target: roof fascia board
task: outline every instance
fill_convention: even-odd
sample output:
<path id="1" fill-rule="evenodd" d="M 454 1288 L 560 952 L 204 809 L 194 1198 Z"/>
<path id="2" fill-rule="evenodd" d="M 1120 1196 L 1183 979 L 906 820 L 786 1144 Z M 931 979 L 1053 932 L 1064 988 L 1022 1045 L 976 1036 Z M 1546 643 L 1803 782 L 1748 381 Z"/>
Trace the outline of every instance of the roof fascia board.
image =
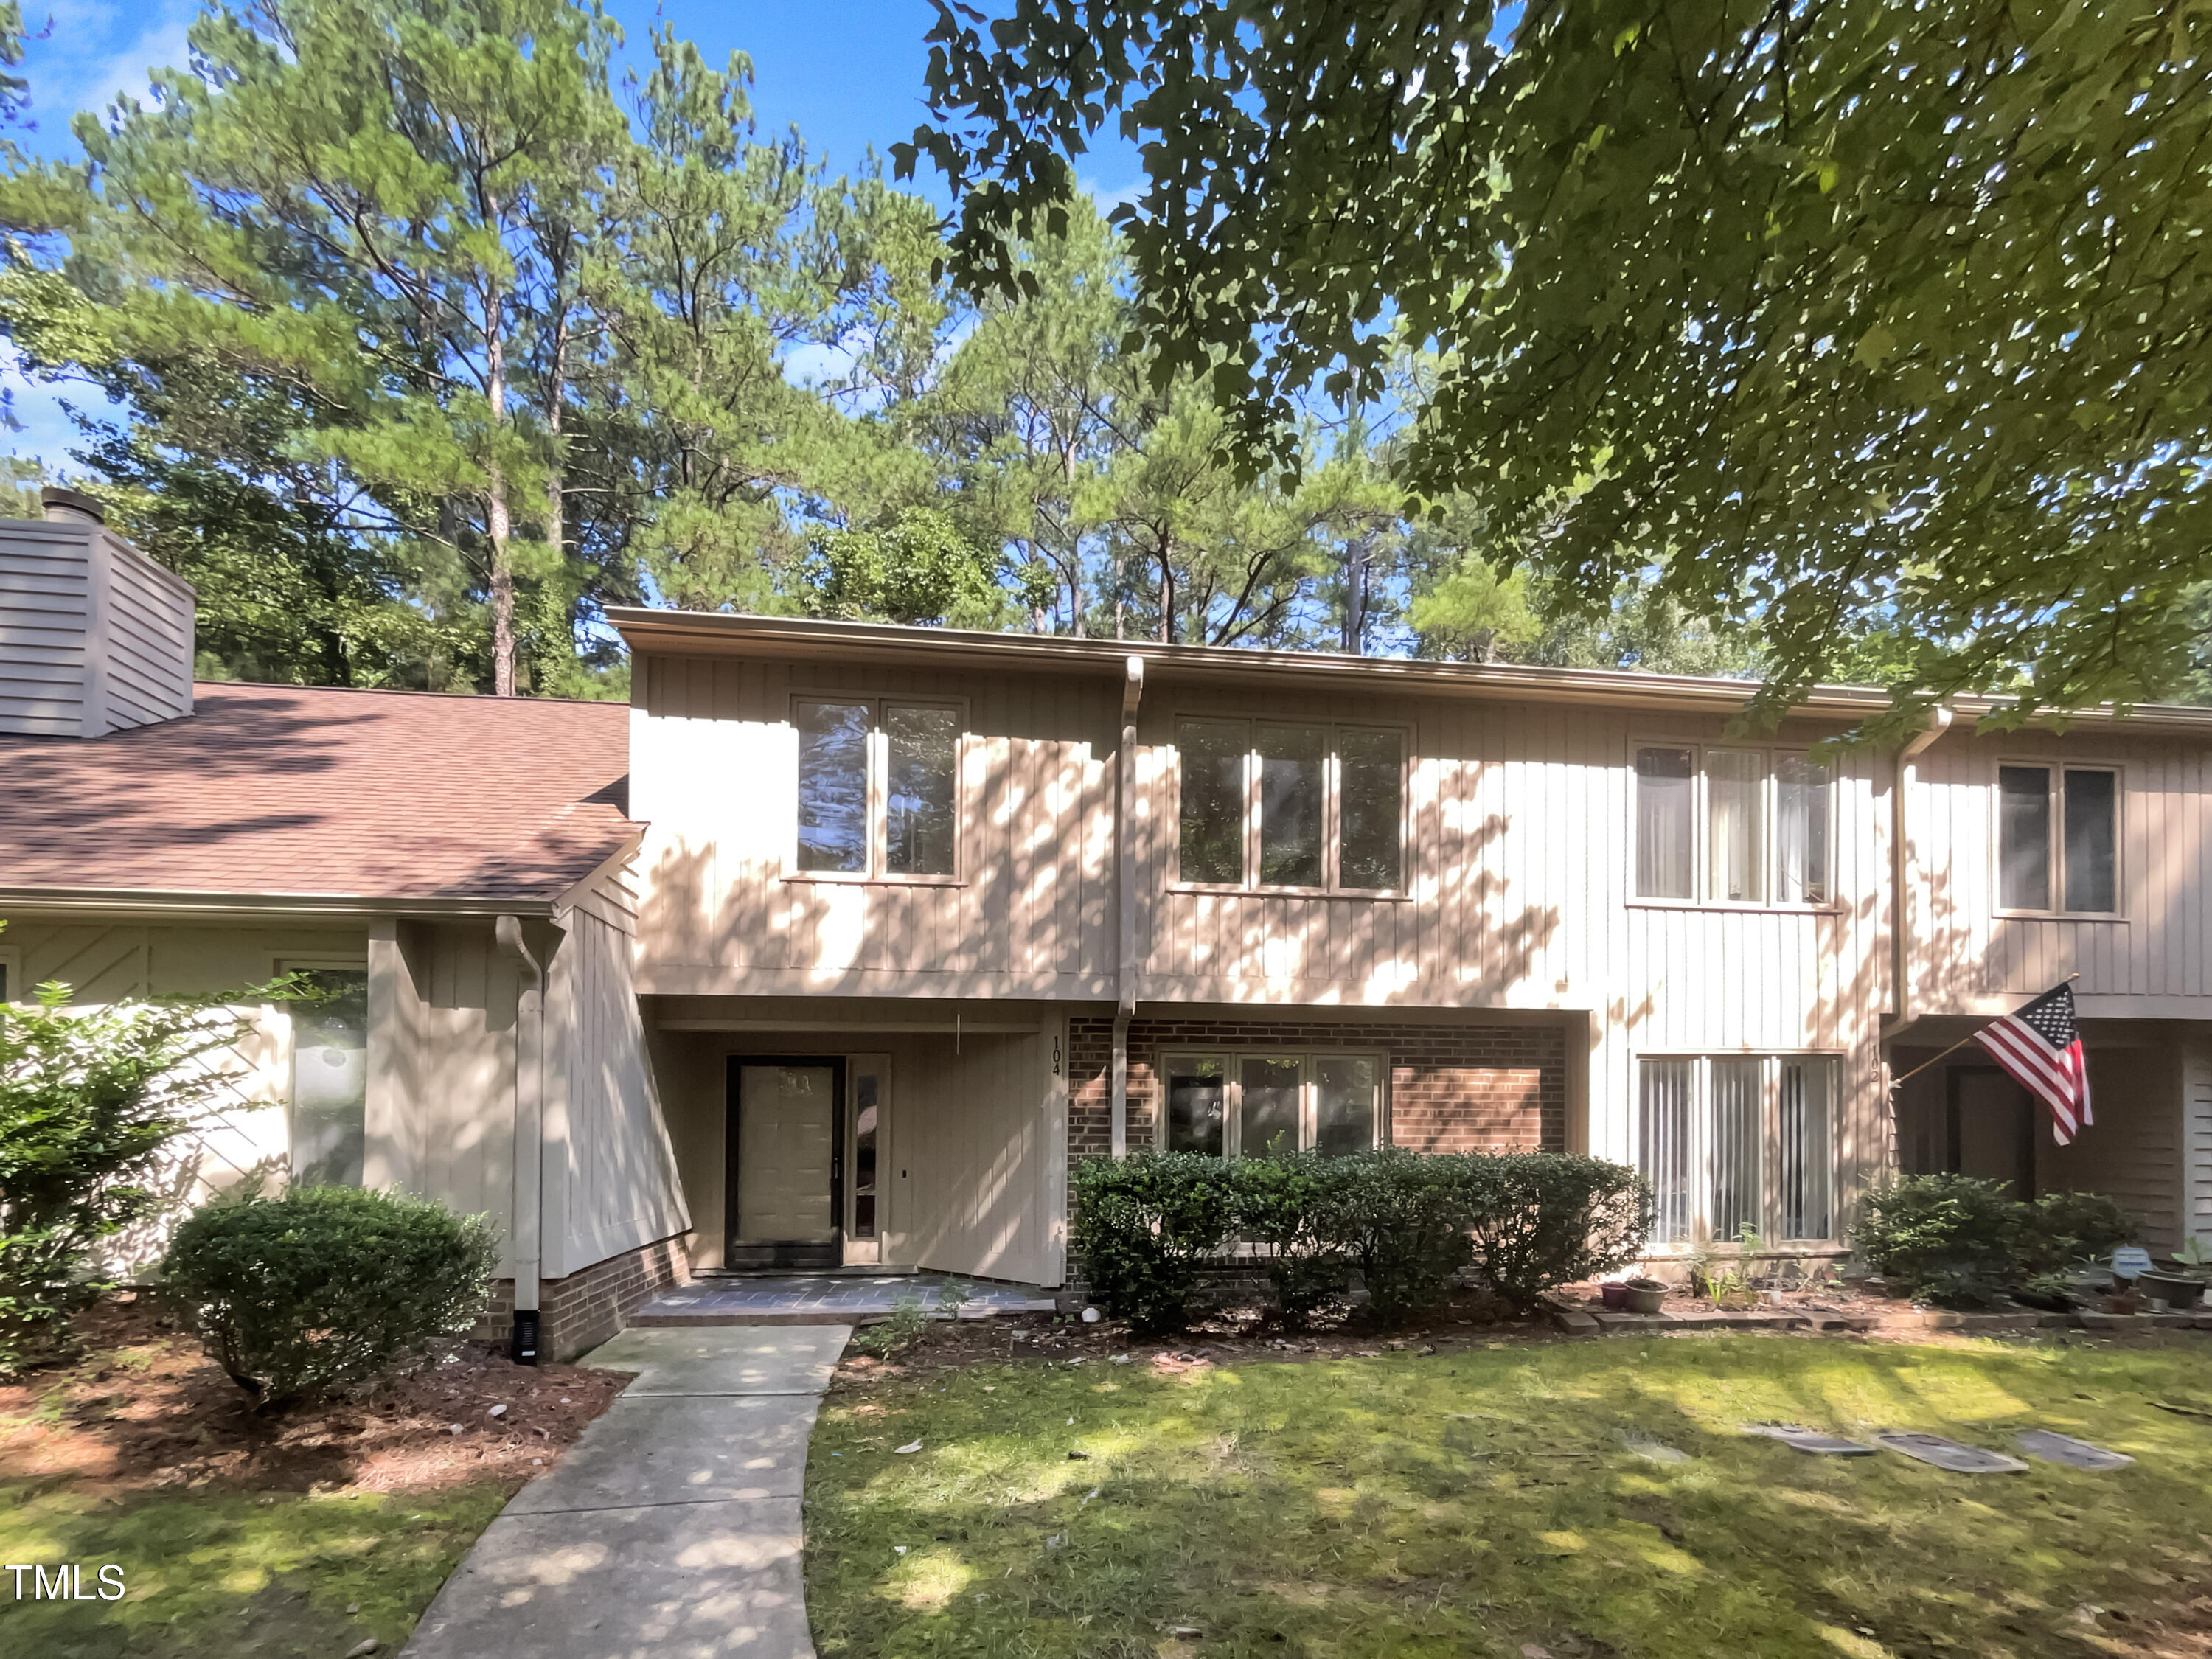
<path id="1" fill-rule="evenodd" d="M 95 913 L 103 915 L 216 918 L 279 915 L 325 917 L 490 917 L 502 914 L 550 918 L 556 902 L 544 898 L 514 898 L 182 892 L 137 890 L 0 887 L 0 914 L 25 917 L 49 913 Z"/>
<path id="2" fill-rule="evenodd" d="M 635 653 L 676 654 L 738 654 L 783 659 L 835 657 L 937 667 L 955 664 L 990 670 L 1078 673 L 1120 681 L 1131 650 L 1143 652 L 1148 677 L 1158 682 L 1345 685 L 1355 680 L 1375 692 L 1473 696 L 1494 700 L 1730 714 L 1741 710 L 1757 687 L 1746 681 L 1610 671 L 1351 656 L 1331 653 L 1294 653 L 1133 641 L 1081 639 L 615 606 L 605 613 Z M 2109 706 L 2031 720 L 2028 730 L 2091 725 L 2175 735 L 2212 734 L 2212 708 L 2145 703 L 2122 715 Z M 1887 694 L 1869 687 L 1817 686 L 1791 707 L 1790 717 L 1856 722 L 1888 708 Z M 2004 706 L 1996 698 L 1961 695 L 1948 702 L 1964 719 L 1954 738 L 1975 736 L 1969 723 Z"/>

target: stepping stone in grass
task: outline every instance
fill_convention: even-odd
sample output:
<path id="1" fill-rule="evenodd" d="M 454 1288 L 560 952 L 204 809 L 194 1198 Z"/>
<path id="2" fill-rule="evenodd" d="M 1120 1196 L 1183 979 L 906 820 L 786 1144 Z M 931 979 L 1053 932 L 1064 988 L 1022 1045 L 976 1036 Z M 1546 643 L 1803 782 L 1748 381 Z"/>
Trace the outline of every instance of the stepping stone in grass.
<path id="1" fill-rule="evenodd" d="M 1745 1425 L 1740 1432 L 1770 1437 L 1802 1451 L 1813 1454 L 1846 1456 L 1872 1456 L 1876 1449 L 1802 1426 L 1775 1424 Z"/>
<path id="2" fill-rule="evenodd" d="M 2061 1433 L 2038 1429 L 2020 1432 L 2014 1436 L 2016 1446 L 2033 1457 L 2082 1470 L 2107 1471 L 2132 1464 L 2136 1459 Z"/>
<path id="3" fill-rule="evenodd" d="M 1649 1461 L 1664 1464 L 1680 1464 L 1690 1461 L 1688 1453 L 1645 1435 L 1625 1431 L 1620 1437 L 1623 1446 L 1634 1454 Z"/>
<path id="4" fill-rule="evenodd" d="M 2027 1472 L 2027 1464 L 2008 1455 L 1918 1431 L 1882 1431 L 1875 1437 L 1878 1443 L 1892 1450 L 1948 1471 L 1967 1474 Z"/>

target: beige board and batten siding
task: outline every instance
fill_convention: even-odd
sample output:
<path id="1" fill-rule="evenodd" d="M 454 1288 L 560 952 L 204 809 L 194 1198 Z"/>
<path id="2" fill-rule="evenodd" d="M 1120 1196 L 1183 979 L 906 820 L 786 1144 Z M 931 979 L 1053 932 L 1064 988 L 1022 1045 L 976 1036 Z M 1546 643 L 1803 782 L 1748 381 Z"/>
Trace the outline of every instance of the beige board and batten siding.
<path id="1" fill-rule="evenodd" d="M 640 654 L 635 666 L 630 813 L 652 825 L 641 850 L 641 991 L 669 994 L 842 994 L 1094 999 L 1112 994 L 1115 964 L 1109 757 L 1117 736 L 1118 688 L 1078 677 L 933 672 L 873 665 Z M 797 744 L 791 703 L 800 696 L 900 696 L 957 701 L 962 707 L 958 876 L 951 881 L 808 879 L 795 870 Z"/>
<path id="2" fill-rule="evenodd" d="M 544 1274 L 558 1279 L 625 1251 L 686 1231 L 691 1224 L 647 1050 L 645 1029 L 633 981 L 636 922 L 635 878 L 628 868 L 612 868 L 591 883 L 558 915 L 567 932 L 550 966 L 548 1086 L 544 1115 Z"/>
<path id="3" fill-rule="evenodd" d="M 1636 1061 L 1641 1054 L 1820 1052 L 1839 1060 L 1839 1148 L 1847 1190 L 1889 1157 L 1878 1041 L 1887 993 L 1888 757 L 1858 752 L 1836 762 L 1835 905 L 1773 908 L 1644 904 L 1633 897 L 1633 747 L 1638 739 L 1720 744 L 1725 714 L 1504 700 L 1471 688 L 1430 694 L 1182 676 L 1171 653 L 1148 654 L 1132 822 L 1138 860 L 1139 1000 L 1148 1004 L 1550 1011 L 1586 1042 L 1590 1151 L 1636 1157 Z M 1113 769 L 1121 684 L 1103 662 L 1085 674 L 769 656 L 681 654 L 640 646 L 634 715 L 633 812 L 653 823 L 645 845 L 640 989 L 671 994 L 1012 996 L 1099 1002 L 1114 992 Z M 1407 891 L 1399 898 L 1177 890 L 1176 720 L 1203 714 L 1395 725 L 1408 733 Z M 952 886 L 789 879 L 796 823 L 794 695 L 956 699 L 964 710 L 960 880 Z M 1801 749 L 1838 729 L 1832 721 L 1796 720 L 1760 746 Z"/>
<path id="4" fill-rule="evenodd" d="M 500 1231 L 502 1248 L 496 1276 L 511 1277 L 516 1033 L 520 983 L 515 967 L 497 948 L 489 921 L 443 923 L 386 919 L 372 923 L 369 944 L 369 1050 L 364 1185 L 396 1188 L 434 1200 L 461 1214 L 488 1214 Z"/>
<path id="5" fill-rule="evenodd" d="M 1890 978 L 1887 904 L 1891 772 L 1887 756 L 1849 752 L 1833 762 L 1832 904 L 1760 906 L 1640 901 L 1634 890 L 1635 747 L 1645 742 L 1803 750 L 1838 728 L 1823 721 L 1789 720 L 1771 737 L 1726 740 L 1724 719 L 1662 709 L 1544 706 L 1474 697 L 1362 697 L 1180 684 L 1155 669 L 1140 726 L 1139 833 L 1146 968 L 1139 994 L 1147 1002 L 1560 1011 L 1587 1043 L 1588 1150 L 1636 1160 L 1638 1061 L 1644 1055 L 1818 1052 L 1838 1060 L 1837 1156 L 1846 1193 L 1888 1164 L 1891 1152 L 1879 1041 Z M 1407 890 L 1403 898 L 1194 890 L 1177 881 L 1179 766 L 1174 723 L 1206 715 L 1395 726 L 1408 733 Z"/>
<path id="6" fill-rule="evenodd" d="M 190 586 L 152 562 L 106 527 L 82 520 L 0 520 L 0 733 L 87 738 L 189 714 L 192 708 L 193 595 Z"/>
<path id="7" fill-rule="evenodd" d="M 2101 723 L 2062 735 L 2037 732 L 1947 735 L 1922 756 L 1910 809 L 1915 870 L 1909 939 L 1915 1013 L 1998 1012 L 2075 973 L 2085 1015 L 2141 1018 L 2212 1018 L 2212 835 L 2208 835 L 2208 802 L 2212 802 L 2212 745 L 2201 735 L 2181 738 Z M 2116 766 L 2121 774 L 2118 874 L 2122 913 L 2112 918 L 2004 915 L 1999 898 L 1997 787 L 1999 766 L 2011 761 Z"/>

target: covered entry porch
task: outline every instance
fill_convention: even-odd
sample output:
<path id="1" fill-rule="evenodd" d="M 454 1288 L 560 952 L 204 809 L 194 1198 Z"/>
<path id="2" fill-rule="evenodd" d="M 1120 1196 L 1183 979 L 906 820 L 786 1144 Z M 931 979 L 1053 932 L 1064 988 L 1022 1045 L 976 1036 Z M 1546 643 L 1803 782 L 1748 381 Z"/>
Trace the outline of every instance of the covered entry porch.
<path id="1" fill-rule="evenodd" d="M 1063 1016 L 1051 1005 L 821 998 L 648 998 L 646 1019 L 679 1173 L 694 1224 L 687 1242 L 694 1272 L 859 1273 L 909 1270 L 1052 1286 L 1065 1279 L 1066 1062 Z"/>
<path id="2" fill-rule="evenodd" d="M 1976 1042 L 1942 1054 L 1986 1023 L 1982 1018 L 1927 1017 L 1916 1021 L 1889 1048 L 1891 1076 L 1906 1079 L 1893 1092 L 1897 1164 L 1902 1173 L 1956 1172 L 2008 1183 L 2015 1196 L 2029 1199 L 2057 1191 L 2094 1191 L 2116 1200 L 2142 1220 L 2144 1243 L 2158 1253 L 2175 1249 L 2190 1231 L 2212 1232 L 2212 1036 L 2203 1022 L 2084 1018 L 2081 1026 L 2096 1121 L 2064 1148 L 2054 1143 L 2049 1114 Z"/>

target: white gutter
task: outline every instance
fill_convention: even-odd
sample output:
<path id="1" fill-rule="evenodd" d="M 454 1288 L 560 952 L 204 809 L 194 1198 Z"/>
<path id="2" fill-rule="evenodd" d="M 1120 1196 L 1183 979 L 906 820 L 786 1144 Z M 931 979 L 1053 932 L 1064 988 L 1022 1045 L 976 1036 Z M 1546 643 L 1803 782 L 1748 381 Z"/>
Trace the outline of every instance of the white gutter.
<path id="1" fill-rule="evenodd" d="M 1913 1018 L 1910 945 L 1913 898 L 1917 884 L 1917 863 L 1911 851 L 1908 798 L 1917 781 L 1917 759 L 1953 726 L 1954 716 L 1949 707 L 1929 709 L 1923 729 L 1900 747 L 1896 758 L 1893 805 L 1893 880 L 1892 975 L 1895 1011 L 1888 1031 L 1900 1031 Z"/>
<path id="2" fill-rule="evenodd" d="M 514 1276 L 514 1318 L 510 1355 L 516 1363 L 534 1365 L 539 1362 L 539 1322 L 542 1259 L 544 1087 L 546 1048 L 545 967 L 528 949 L 518 916 L 501 914 L 494 925 L 498 948 L 518 966 L 520 978 L 516 1031 L 513 1175 L 510 1232 Z"/>
<path id="3" fill-rule="evenodd" d="M 1136 719 L 1144 689 L 1145 659 L 1132 653 L 1126 658 L 1120 741 L 1117 756 L 1118 784 L 1115 812 L 1115 842 L 1118 939 L 1117 1001 L 1112 1035 L 1109 1151 L 1117 1159 L 1127 1152 L 1127 1036 L 1135 1006 L 1138 983 L 1138 940 L 1135 851 L 1132 830 L 1133 808 L 1136 792 Z"/>

